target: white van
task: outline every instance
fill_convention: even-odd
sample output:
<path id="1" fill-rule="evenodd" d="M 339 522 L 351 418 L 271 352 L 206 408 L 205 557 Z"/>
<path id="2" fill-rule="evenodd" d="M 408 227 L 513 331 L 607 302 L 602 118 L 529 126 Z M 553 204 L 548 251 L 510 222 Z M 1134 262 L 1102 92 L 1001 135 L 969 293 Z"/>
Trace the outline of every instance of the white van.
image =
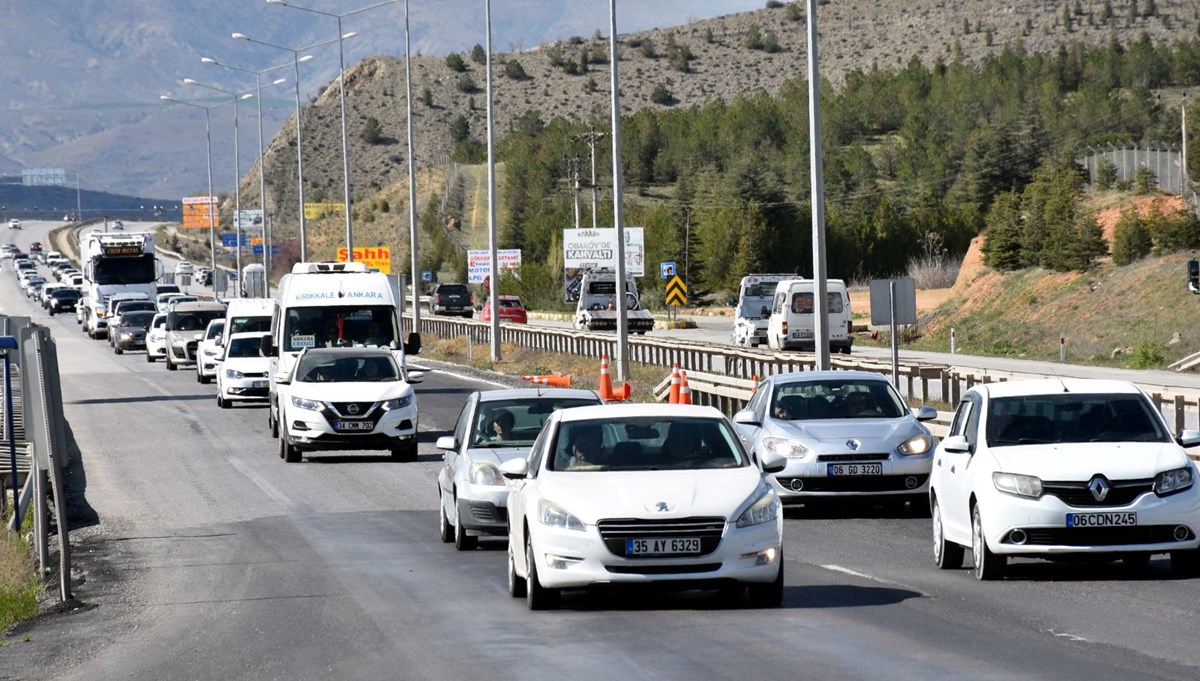
<path id="1" fill-rule="evenodd" d="M 275 299 L 269 298 L 235 298 L 227 301 L 227 310 L 224 329 L 221 339 L 218 343 L 218 347 L 224 348 L 228 345 L 229 337 L 234 333 L 267 332 L 271 330 L 272 319 L 277 303 Z"/>
<path id="2" fill-rule="evenodd" d="M 769 348 L 779 350 L 799 349 L 811 351 L 815 349 L 814 330 L 814 281 L 809 279 L 787 279 L 777 283 L 767 328 L 767 340 Z M 829 279 L 827 283 L 827 295 L 828 307 L 827 330 L 831 352 L 850 354 L 853 338 L 851 334 L 852 318 L 850 299 L 843 280 Z"/>
<path id="3" fill-rule="evenodd" d="M 795 278 L 795 274 L 753 274 L 742 278 L 739 287 L 739 292 L 731 340 L 735 346 L 756 347 L 767 343 L 768 321 L 771 313 L 775 291 L 778 282 Z"/>

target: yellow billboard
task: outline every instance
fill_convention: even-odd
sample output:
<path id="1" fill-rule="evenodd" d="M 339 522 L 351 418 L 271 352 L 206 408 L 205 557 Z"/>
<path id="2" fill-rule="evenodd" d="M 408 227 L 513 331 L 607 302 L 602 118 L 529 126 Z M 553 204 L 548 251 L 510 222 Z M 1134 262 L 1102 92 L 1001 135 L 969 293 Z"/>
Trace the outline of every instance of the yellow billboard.
<path id="1" fill-rule="evenodd" d="M 210 217 L 214 227 L 220 228 L 220 222 L 217 197 L 202 196 L 184 197 L 182 201 L 182 226 L 186 229 L 197 229 L 202 228 L 206 229 L 210 227 Z"/>
<path id="2" fill-rule="evenodd" d="M 391 274 L 391 262 L 390 247 L 354 247 L 354 262 L 364 262 L 369 268 L 387 274 Z M 339 247 L 337 253 L 337 262 L 347 262 L 347 247 Z"/>
<path id="3" fill-rule="evenodd" d="M 344 203 L 322 202 L 305 202 L 304 207 L 305 219 L 314 220 L 334 215 L 344 215 Z"/>

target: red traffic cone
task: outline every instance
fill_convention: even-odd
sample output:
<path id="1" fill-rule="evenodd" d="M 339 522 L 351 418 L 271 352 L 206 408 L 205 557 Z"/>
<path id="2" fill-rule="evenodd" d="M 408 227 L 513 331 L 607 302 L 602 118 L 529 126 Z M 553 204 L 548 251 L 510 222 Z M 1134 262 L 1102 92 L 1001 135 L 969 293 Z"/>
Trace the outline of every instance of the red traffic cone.
<path id="1" fill-rule="evenodd" d="M 672 368 L 670 380 L 669 404 L 675 404 L 679 403 L 680 385 L 681 382 L 679 364 L 675 361 Z"/>
<path id="2" fill-rule="evenodd" d="M 751 393 L 752 395 L 756 393 L 759 382 L 759 377 L 756 375 L 752 375 L 752 380 L 754 384 L 751 389 Z"/>
<path id="3" fill-rule="evenodd" d="M 687 379 L 686 372 L 682 371 L 680 373 L 681 380 L 678 404 L 685 404 L 689 405 L 692 404 L 690 387 L 689 387 Z"/>

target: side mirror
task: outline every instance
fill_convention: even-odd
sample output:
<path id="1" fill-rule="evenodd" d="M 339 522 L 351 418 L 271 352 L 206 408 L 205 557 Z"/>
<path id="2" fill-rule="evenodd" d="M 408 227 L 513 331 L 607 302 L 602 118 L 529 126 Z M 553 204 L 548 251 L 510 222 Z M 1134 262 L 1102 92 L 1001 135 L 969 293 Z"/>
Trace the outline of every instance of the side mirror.
<path id="1" fill-rule="evenodd" d="M 744 409 L 736 412 L 732 419 L 735 424 L 754 427 L 761 427 L 761 423 L 755 413 L 749 409 Z"/>
<path id="2" fill-rule="evenodd" d="M 1180 446 L 1187 448 L 1194 447 L 1200 445 L 1200 431 L 1194 430 L 1183 430 L 1177 440 Z"/>
<path id="3" fill-rule="evenodd" d="M 421 347 L 421 337 L 419 333 L 415 332 L 411 332 L 408 336 L 408 338 L 405 344 L 405 353 L 411 355 L 415 355 L 419 354 Z"/>
<path id="4" fill-rule="evenodd" d="M 277 349 L 274 344 L 272 335 L 267 335 L 262 338 L 260 349 L 260 354 L 265 357 L 278 357 Z"/>
<path id="5" fill-rule="evenodd" d="M 1188 273 L 1187 290 L 1194 294 L 1200 294 L 1200 261 L 1192 259 L 1188 263 Z"/>
<path id="6" fill-rule="evenodd" d="M 773 474 L 781 472 L 787 467 L 787 459 L 781 455 L 770 452 L 765 452 L 760 455 L 761 468 L 764 472 L 769 474 Z"/>
<path id="7" fill-rule="evenodd" d="M 421 383 L 424 380 L 426 371 L 420 370 L 411 370 L 407 372 L 407 382 L 411 384 Z"/>
<path id="8" fill-rule="evenodd" d="M 515 458 L 504 462 L 500 465 L 500 469 L 503 476 L 508 479 L 523 479 L 528 477 L 528 461 L 524 458 Z"/>
<path id="9" fill-rule="evenodd" d="M 274 375 L 273 379 L 276 384 L 286 385 L 290 384 L 290 377 L 288 372 L 279 372 Z"/>
<path id="10" fill-rule="evenodd" d="M 971 453 L 971 445 L 963 435 L 956 435 L 945 438 L 942 442 L 942 447 L 945 452 L 952 453 Z"/>
<path id="11" fill-rule="evenodd" d="M 440 436 L 436 442 L 436 448 L 443 450 L 456 450 L 458 447 L 458 443 L 455 437 L 451 436 Z"/>
<path id="12" fill-rule="evenodd" d="M 915 416 L 918 421 L 928 421 L 936 419 L 938 415 L 937 411 L 933 408 L 927 405 L 923 405 L 917 410 Z"/>

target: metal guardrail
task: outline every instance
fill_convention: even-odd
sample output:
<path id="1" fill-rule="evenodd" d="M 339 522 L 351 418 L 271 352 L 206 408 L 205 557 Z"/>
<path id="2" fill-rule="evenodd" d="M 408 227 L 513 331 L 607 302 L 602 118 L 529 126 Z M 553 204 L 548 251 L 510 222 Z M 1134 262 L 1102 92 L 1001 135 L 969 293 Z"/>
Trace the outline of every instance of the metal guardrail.
<path id="1" fill-rule="evenodd" d="M 700 341 L 637 336 L 629 338 L 630 361 L 666 369 L 677 363 L 692 376 L 702 373 L 746 381 L 780 373 L 815 370 L 815 357 L 810 353 L 786 352 L 741 348 Z M 1054 376 L 1003 372 L 901 360 L 895 383 L 910 403 L 956 405 L 965 391 L 978 384 Z M 614 334 L 501 323 L 499 341 L 531 350 L 597 358 L 602 354 L 614 356 L 617 342 Z M 1160 386 L 1142 385 L 1178 434 L 1186 427 L 1200 427 L 1200 392 L 1164 389 Z M 469 337 L 472 343 L 487 344 L 490 332 L 489 324 L 474 320 L 431 317 L 422 315 L 422 331 L 443 338 Z M 690 381 L 694 400 L 707 400 L 711 391 L 713 405 L 729 413 L 745 401 L 716 386 L 710 391 L 708 386 Z M 891 362 L 835 355 L 830 361 L 834 368 L 870 371 L 892 376 Z"/>

